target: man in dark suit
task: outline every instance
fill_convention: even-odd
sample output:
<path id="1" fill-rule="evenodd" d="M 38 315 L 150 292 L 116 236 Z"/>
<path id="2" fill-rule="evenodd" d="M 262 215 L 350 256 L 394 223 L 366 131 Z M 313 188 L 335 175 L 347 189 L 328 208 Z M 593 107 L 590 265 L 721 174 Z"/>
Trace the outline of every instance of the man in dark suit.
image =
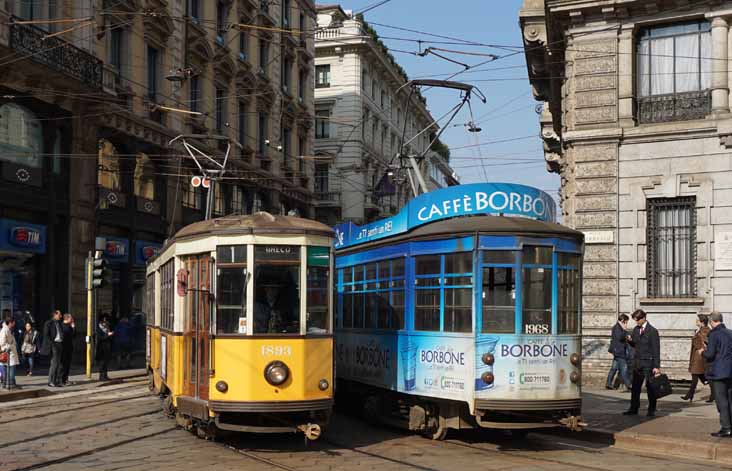
<path id="1" fill-rule="evenodd" d="M 51 357 L 48 379 L 48 386 L 55 387 L 61 387 L 63 372 L 61 359 L 63 350 L 63 340 L 64 336 L 62 326 L 62 313 L 57 309 L 52 315 L 52 319 L 48 320 L 44 325 L 43 330 L 43 336 L 41 350 L 42 355 Z"/>
<path id="2" fill-rule="evenodd" d="M 715 311 L 710 314 L 710 324 L 712 329 L 708 336 L 706 349 L 699 349 L 698 352 L 702 354 L 707 361 L 706 377 L 710 382 L 712 392 L 720 417 L 721 430 L 710 435 L 717 437 L 732 437 L 732 332 L 724 326 L 722 313 Z"/>
<path id="3" fill-rule="evenodd" d="M 626 314 L 620 314 L 618 321 L 613 327 L 611 333 L 611 342 L 608 350 L 613 356 L 613 362 L 607 378 L 606 389 L 614 389 L 613 384 L 616 371 L 622 380 L 626 387 L 626 392 L 631 390 L 631 380 L 628 369 L 626 345 L 626 331 L 629 318 Z"/>
<path id="4" fill-rule="evenodd" d="M 660 340 L 658 332 L 646 319 L 646 313 L 639 308 L 631 315 L 637 324 L 632 333 L 626 340 L 635 350 L 635 355 L 632 376 L 632 388 L 630 408 L 623 415 L 637 415 L 640 405 L 640 397 L 642 386 L 645 381 L 649 402 L 647 416 L 654 417 L 657 407 L 657 399 L 654 389 L 649 385 L 652 377 L 660 374 Z"/>

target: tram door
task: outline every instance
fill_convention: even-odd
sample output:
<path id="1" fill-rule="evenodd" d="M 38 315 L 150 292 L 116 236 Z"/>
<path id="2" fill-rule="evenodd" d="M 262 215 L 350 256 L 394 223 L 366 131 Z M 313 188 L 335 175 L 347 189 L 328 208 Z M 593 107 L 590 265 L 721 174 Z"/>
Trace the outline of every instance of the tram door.
<path id="1" fill-rule="evenodd" d="M 208 254 L 203 254 L 184 258 L 183 263 L 188 273 L 188 289 L 186 297 L 186 312 L 184 332 L 184 343 L 186 355 L 184 379 L 185 385 L 185 394 L 202 399 L 208 400 L 210 343 L 210 311 L 211 307 L 210 290 L 211 277 L 210 272 L 210 258 Z"/>

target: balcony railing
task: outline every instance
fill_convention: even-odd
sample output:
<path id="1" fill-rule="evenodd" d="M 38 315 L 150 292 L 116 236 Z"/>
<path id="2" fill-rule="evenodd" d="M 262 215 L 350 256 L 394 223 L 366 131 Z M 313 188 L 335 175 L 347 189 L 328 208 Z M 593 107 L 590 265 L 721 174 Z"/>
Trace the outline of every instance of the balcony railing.
<path id="1" fill-rule="evenodd" d="M 10 23 L 10 47 L 19 53 L 27 55 L 33 60 L 71 77 L 94 89 L 102 89 L 102 61 L 91 54 L 77 47 L 58 36 L 47 38 L 47 32 L 33 25 Z"/>
<path id="2" fill-rule="evenodd" d="M 705 118 L 711 111 L 711 94 L 709 90 L 699 91 L 641 97 L 637 101 L 637 120 L 641 124 L 668 122 L 701 119 Z"/>
<path id="3" fill-rule="evenodd" d="M 317 201 L 340 202 L 341 198 L 341 193 L 332 191 L 330 192 L 322 192 L 316 191 L 314 195 Z"/>

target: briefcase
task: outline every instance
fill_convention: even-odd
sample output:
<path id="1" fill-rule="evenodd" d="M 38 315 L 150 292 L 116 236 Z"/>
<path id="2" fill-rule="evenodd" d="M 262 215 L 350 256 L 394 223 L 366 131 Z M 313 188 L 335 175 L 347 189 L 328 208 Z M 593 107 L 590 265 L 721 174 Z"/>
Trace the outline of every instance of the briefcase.
<path id="1" fill-rule="evenodd" d="M 661 374 L 650 378 L 649 385 L 653 390 L 657 398 L 662 398 L 669 395 L 673 393 L 672 387 L 667 375 Z"/>

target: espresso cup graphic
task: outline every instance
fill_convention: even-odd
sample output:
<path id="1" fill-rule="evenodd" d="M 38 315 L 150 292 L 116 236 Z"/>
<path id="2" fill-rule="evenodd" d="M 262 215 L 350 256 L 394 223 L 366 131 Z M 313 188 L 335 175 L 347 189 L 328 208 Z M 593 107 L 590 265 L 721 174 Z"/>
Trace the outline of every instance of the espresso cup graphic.
<path id="1" fill-rule="evenodd" d="M 416 379 L 417 347 L 415 344 L 407 343 L 402 346 L 401 353 L 401 363 L 404 385 L 404 390 L 409 391 L 416 389 Z"/>
<path id="2" fill-rule="evenodd" d="M 481 337 L 477 340 L 476 347 L 476 367 L 475 390 L 477 391 L 490 389 L 494 387 L 494 383 L 487 383 L 482 379 L 483 373 L 493 373 L 493 365 L 487 365 L 483 360 L 483 356 L 489 353 L 493 355 L 500 338 L 495 336 L 489 336 L 487 337 Z"/>

